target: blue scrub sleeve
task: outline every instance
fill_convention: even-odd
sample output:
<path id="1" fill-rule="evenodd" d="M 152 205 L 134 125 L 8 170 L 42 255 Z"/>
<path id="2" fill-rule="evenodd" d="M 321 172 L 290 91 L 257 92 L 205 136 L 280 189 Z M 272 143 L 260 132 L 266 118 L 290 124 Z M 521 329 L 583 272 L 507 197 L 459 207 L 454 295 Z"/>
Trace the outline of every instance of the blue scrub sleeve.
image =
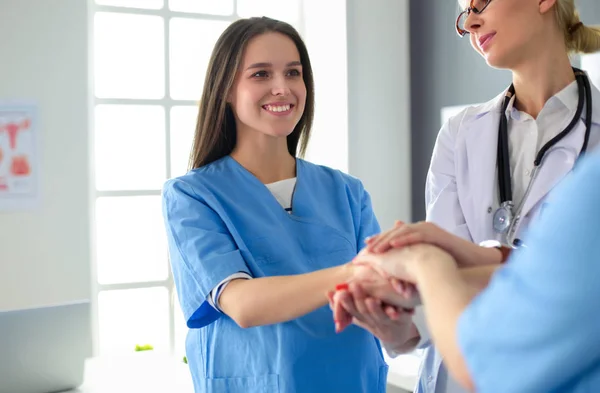
<path id="1" fill-rule="evenodd" d="M 362 189 L 361 204 L 361 209 L 359 223 L 360 221 L 357 238 L 357 254 L 365 246 L 365 242 L 367 238 L 376 234 L 380 233 L 381 230 L 373 209 L 370 196 L 361 184 Z"/>
<path id="2" fill-rule="evenodd" d="M 549 197 L 547 209 L 526 236 L 527 247 L 514 253 L 506 266 L 494 276 L 488 288 L 471 303 L 460 318 L 458 325 L 458 341 L 477 392 L 540 392 L 563 391 L 600 360 L 600 314 L 598 306 L 600 293 L 600 156 L 595 156 L 581 164 Z"/>
<path id="3" fill-rule="evenodd" d="M 208 293 L 223 280 L 232 274 L 239 272 L 244 272 L 251 276 L 250 272 L 226 225 L 216 212 L 207 205 L 197 194 L 192 186 L 181 180 L 174 179 L 167 182 L 163 189 L 163 211 L 169 247 L 170 261 L 179 298 L 188 327 L 197 328 L 210 324 L 222 315 L 206 301 Z"/>

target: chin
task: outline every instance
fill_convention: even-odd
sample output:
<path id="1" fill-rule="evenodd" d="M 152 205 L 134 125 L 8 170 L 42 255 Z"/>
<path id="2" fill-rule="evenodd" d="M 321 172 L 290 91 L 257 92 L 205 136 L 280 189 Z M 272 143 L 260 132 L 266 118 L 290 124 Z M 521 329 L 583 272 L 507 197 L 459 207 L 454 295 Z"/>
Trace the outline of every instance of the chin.
<path id="1" fill-rule="evenodd" d="M 281 138 L 289 136 L 293 131 L 293 128 L 290 129 L 288 128 L 284 129 L 273 129 L 269 130 L 268 134 L 274 137 Z"/>
<path id="2" fill-rule="evenodd" d="M 507 59 L 492 55 L 488 55 L 486 58 L 486 61 L 489 66 L 496 69 L 509 69 L 509 63 Z"/>

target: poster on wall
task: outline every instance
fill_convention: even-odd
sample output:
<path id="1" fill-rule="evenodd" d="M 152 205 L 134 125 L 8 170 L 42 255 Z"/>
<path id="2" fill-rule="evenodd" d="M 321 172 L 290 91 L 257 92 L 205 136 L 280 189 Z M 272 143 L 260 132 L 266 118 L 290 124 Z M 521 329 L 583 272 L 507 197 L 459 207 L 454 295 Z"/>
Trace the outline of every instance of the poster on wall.
<path id="1" fill-rule="evenodd" d="M 0 101 L 0 211 L 22 210 L 35 208 L 39 201 L 39 151 L 38 147 L 39 139 L 39 130 L 37 130 L 37 109 L 34 103 L 12 102 Z"/>

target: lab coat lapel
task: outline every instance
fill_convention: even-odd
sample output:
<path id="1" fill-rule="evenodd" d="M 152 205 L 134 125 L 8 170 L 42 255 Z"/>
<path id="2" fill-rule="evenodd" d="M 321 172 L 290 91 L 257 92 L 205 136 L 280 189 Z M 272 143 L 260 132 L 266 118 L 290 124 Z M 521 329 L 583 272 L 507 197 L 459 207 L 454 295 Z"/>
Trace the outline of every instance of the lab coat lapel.
<path id="1" fill-rule="evenodd" d="M 490 238 L 491 222 L 490 208 L 494 205 L 496 188 L 496 161 L 498 145 L 498 125 L 500 121 L 500 113 L 504 92 L 494 99 L 480 106 L 473 108 L 475 112 L 471 114 L 469 122 L 464 124 L 463 142 L 464 153 L 459 155 L 457 183 L 459 190 L 467 190 L 460 197 L 467 202 L 463 206 L 473 206 L 469 209 L 464 209 L 463 213 L 469 228 L 479 228 L 479 233 L 470 232 L 473 240 L 478 241 Z"/>
<path id="2" fill-rule="evenodd" d="M 464 210 L 464 216 L 469 228 L 490 228 L 491 224 L 489 212 L 489 208 L 493 206 L 495 198 L 496 167 L 498 128 L 500 117 L 500 101 L 496 101 L 492 107 L 483 108 L 476 118 L 465 126 L 464 141 L 466 153 L 466 161 L 459 171 L 463 177 L 464 185 L 459 185 L 458 189 L 469 190 L 462 197 L 466 200 L 471 200 L 464 205 L 475 208 Z M 473 239 L 488 238 L 487 230 L 482 233 L 472 233 Z"/>

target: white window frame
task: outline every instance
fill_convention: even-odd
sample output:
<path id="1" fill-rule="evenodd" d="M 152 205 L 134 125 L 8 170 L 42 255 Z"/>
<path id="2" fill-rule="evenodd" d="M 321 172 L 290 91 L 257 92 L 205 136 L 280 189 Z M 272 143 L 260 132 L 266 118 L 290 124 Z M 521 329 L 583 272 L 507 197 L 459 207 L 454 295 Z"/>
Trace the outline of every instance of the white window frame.
<path id="1" fill-rule="evenodd" d="M 89 24 L 88 33 L 89 46 L 88 61 L 90 94 L 89 111 L 89 146 L 90 168 L 89 183 L 90 187 L 91 265 L 91 295 L 93 352 L 94 356 L 98 356 L 100 351 L 99 314 L 98 298 L 100 293 L 105 291 L 138 289 L 160 287 L 167 288 L 169 296 L 169 353 L 176 354 L 176 333 L 175 329 L 176 313 L 181 311 L 175 309 L 174 296 L 175 287 L 171 270 L 169 265 L 167 279 L 160 281 L 119 283 L 120 284 L 99 284 L 97 275 L 98 263 L 97 259 L 96 214 L 96 204 L 98 199 L 104 197 L 149 196 L 160 196 L 161 189 L 100 191 L 96 189 L 95 174 L 95 108 L 99 105 L 138 105 L 142 106 L 155 105 L 163 107 L 165 111 L 165 150 L 166 179 L 171 178 L 171 108 L 179 106 L 197 106 L 200 96 L 200 92 L 197 100 L 179 100 L 170 98 L 170 34 L 169 25 L 171 18 L 187 18 L 197 20 L 205 20 L 233 22 L 241 18 L 237 13 L 238 1 L 233 0 L 233 14 L 229 16 L 171 11 L 168 6 L 168 0 L 164 0 L 163 8 L 156 10 L 103 5 L 96 4 L 95 0 L 88 0 L 88 20 Z M 164 28 L 164 54 L 165 58 L 164 77 L 164 98 L 158 99 L 127 99 L 99 98 L 95 96 L 94 75 L 94 25 L 95 15 L 99 12 L 111 12 L 134 15 L 157 16 L 163 18 Z M 303 0 L 297 0 L 300 8 L 299 17 L 299 25 L 294 27 L 303 35 L 304 23 Z M 168 255 L 165 255 L 165 263 L 168 263 Z"/>

